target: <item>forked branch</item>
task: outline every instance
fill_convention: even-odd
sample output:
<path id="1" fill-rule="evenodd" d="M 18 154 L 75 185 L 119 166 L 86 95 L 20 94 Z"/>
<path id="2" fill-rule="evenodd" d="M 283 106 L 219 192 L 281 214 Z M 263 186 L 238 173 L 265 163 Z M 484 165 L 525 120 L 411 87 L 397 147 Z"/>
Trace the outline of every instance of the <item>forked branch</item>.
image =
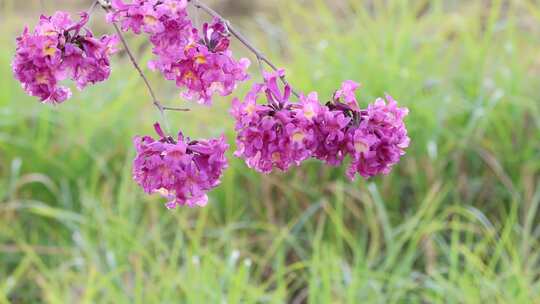
<path id="1" fill-rule="evenodd" d="M 268 65 L 273 71 L 278 71 L 277 66 L 270 61 L 266 56 L 251 43 L 226 19 L 214 10 L 205 4 L 198 0 L 188 0 L 195 8 L 200 9 L 204 11 L 211 16 L 220 20 L 226 25 L 230 33 L 236 38 L 249 50 L 255 55 L 257 61 L 262 62 Z M 281 79 L 284 84 L 289 85 L 284 75 Z M 292 92 L 297 98 L 299 95 L 296 91 L 292 90 Z"/>
<path id="2" fill-rule="evenodd" d="M 167 107 L 162 105 L 157 96 L 148 79 L 145 75 L 143 71 L 140 67 L 125 38 L 122 32 L 118 26 L 114 21 L 113 26 L 133 66 L 136 70 L 143 81 L 152 99 L 153 105 L 159 110 L 163 120 L 167 126 L 168 125 L 165 113 L 166 110 L 174 111 L 178 111 L 185 112 L 190 111 L 190 109 L 183 108 Z M 111 3 L 107 0 L 96 0 L 92 6 L 91 10 L 98 3 L 107 12 L 110 8 Z"/>

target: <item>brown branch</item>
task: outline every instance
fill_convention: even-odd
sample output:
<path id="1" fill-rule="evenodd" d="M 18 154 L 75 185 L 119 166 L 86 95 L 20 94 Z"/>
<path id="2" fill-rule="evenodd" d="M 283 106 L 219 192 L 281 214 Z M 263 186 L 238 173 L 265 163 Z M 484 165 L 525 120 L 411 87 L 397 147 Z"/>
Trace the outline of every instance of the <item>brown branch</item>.
<path id="1" fill-rule="evenodd" d="M 162 109 L 167 111 L 171 111 L 186 112 L 190 111 L 190 109 L 182 108 L 172 107 L 166 106 L 162 106 Z"/>
<path id="2" fill-rule="evenodd" d="M 187 0 L 196 8 L 201 9 L 211 16 L 216 18 L 220 20 L 225 23 L 230 33 L 236 38 L 249 50 L 256 56 L 257 60 L 266 63 L 273 71 L 278 71 L 277 66 L 272 63 L 267 57 L 252 44 L 238 31 L 234 28 L 228 20 L 221 16 L 221 15 L 205 4 L 198 0 Z M 280 77 L 284 85 L 289 85 L 285 77 L 285 76 Z M 299 95 L 296 91 L 292 89 L 292 93 L 297 97 L 299 97 Z"/>
<path id="3" fill-rule="evenodd" d="M 165 124 L 165 128 L 168 132 L 169 128 L 169 124 L 165 114 L 165 110 L 168 110 L 172 108 L 166 108 L 161 104 L 157 98 L 155 93 L 149 81 L 143 72 L 130 49 L 125 38 L 117 24 L 113 21 L 113 26 L 118 35 L 131 62 L 134 67 L 137 71 L 139 75 L 142 79 L 150 94 L 152 98 L 153 104 L 159 111 L 162 118 L 163 123 Z M 185 112 L 190 111 L 189 109 L 179 108 L 175 111 L 183 111 Z"/>

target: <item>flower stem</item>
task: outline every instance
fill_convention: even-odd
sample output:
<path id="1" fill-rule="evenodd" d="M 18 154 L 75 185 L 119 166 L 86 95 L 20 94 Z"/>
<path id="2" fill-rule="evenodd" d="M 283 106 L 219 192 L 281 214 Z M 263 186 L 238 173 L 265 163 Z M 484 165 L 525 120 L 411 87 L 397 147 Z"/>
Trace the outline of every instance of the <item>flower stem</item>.
<path id="1" fill-rule="evenodd" d="M 115 22 L 111 22 L 126 52 L 131 63 L 138 73 L 140 77 L 143 81 L 152 99 L 153 104 L 159 111 L 163 121 L 167 130 L 169 129 L 169 124 L 165 112 L 166 110 L 175 111 L 187 112 L 191 109 L 182 108 L 166 107 L 162 105 L 157 96 L 148 79 L 140 67 L 123 34 L 121 30 Z M 110 3 L 106 0 L 95 0 L 93 7 L 99 3 L 104 10 L 107 11 L 110 9 Z"/>
<path id="2" fill-rule="evenodd" d="M 190 109 L 184 108 L 173 107 L 165 106 L 161 106 L 161 110 L 162 109 L 165 111 L 171 111 L 186 112 L 190 111 Z"/>
<path id="3" fill-rule="evenodd" d="M 123 45 L 126 52 L 132 64 L 145 84 L 150 94 L 153 101 L 154 106 L 159 110 L 160 114 L 165 125 L 166 130 L 169 130 L 169 124 L 165 114 L 165 111 L 162 105 L 157 98 L 154 91 L 147 78 L 138 64 L 125 39 L 120 29 L 116 23 L 112 22 L 114 28 Z"/>
<path id="4" fill-rule="evenodd" d="M 88 16 L 90 17 L 93 13 L 95 9 L 100 2 L 99 0 L 95 0 L 87 11 Z"/>
<path id="5" fill-rule="evenodd" d="M 218 13 L 211 8 L 205 4 L 198 0 L 188 0 L 193 6 L 204 11 L 211 16 L 221 20 L 224 24 L 225 23 L 230 33 L 236 38 L 249 50 L 253 53 L 259 62 L 263 62 L 269 66 L 273 71 L 278 71 L 277 66 L 272 63 L 267 57 L 252 44 L 237 30 L 232 26 L 230 22 Z M 284 85 L 289 85 L 284 75 L 280 78 Z M 299 95 L 295 90 L 291 88 L 293 93 L 297 98 Z"/>

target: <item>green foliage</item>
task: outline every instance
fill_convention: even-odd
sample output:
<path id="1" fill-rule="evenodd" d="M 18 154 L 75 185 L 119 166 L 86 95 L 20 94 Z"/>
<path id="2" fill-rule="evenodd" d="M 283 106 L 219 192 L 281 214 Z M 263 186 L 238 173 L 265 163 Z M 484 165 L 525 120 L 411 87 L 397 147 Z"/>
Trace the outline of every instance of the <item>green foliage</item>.
<path id="1" fill-rule="evenodd" d="M 349 184 L 341 170 L 312 162 L 289 173 L 259 176 L 234 157 L 220 188 L 211 193 L 211 203 L 204 209 L 165 210 L 161 199 L 144 195 L 131 180 L 132 136 L 151 132 L 151 123 L 158 118 L 137 75 L 131 71 L 125 58 L 117 58 L 111 81 L 75 94 L 74 99 L 58 107 L 43 106 L 24 94 L 12 77 L 9 66 L 14 46 L 13 39 L 21 26 L 21 17 L 2 13 L 0 62 L 0 302 L 98 303 L 305 303 L 540 303 L 540 256 L 538 207 L 540 200 L 540 102 L 536 92 L 540 83 L 540 6 L 533 1 L 326 1 L 307 1 L 276 1 L 272 21 L 262 16 L 243 26 L 275 58 L 282 58 L 292 82 L 299 90 L 317 90 L 324 99 L 345 79 L 355 79 L 365 84 L 360 97 L 365 104 L 386 91 L 412 110 L 407 122 L 413 143 L 407 155 L 389 176 Z M 171 124 L 194 138 L 226 133 L 231 143 L 234 137 L 230 119 L 226 113 L 230 101 L 227 97 L 211 109 L 194 105 L 192 113 L 168 113 Z M 152 80 L 166 104 L 180 105 L 176 90 L 152 74 Z M 141 39 L 134 38 L 142 62 L 150 57 Z M 14 2 L 5 1 L 5 13 Z"/>

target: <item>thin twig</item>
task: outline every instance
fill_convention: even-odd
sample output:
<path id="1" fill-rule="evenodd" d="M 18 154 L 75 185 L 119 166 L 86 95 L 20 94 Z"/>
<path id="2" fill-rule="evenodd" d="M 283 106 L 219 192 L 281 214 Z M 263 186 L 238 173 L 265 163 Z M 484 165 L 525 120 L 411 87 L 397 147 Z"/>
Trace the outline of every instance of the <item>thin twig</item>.
<path id="1" fill-rule="evenodd" d="M 257 60 L 260 73 L 263 80 L 264 81 L 265 74 L 264 67 L 263 63 L 260 58 L 257 57 Z"/>
<path id="2" fill-rule="evenodd" d="M 93 2 L 91 6 L 87 11 L 88 16 L 90 17 L 93 13 L 95 10 L 95 9 L 100 2 L 98 1 L 100 0 L 97 0 L 93 1 Z"/>
<path id="3" fill-rule="evenodd" d="M 163 107 L 160 102 L 159 102 L 153 89 L 136 60 L 128 45 L 126 40 L 120 29 L 116 23 L 112 22 L 114 28 L 123 45 L 126 52 L 132 64 L 145 84 L 152 98 L 154 104 L 158 109 L 164 121 L 166 121 L 166 119 Z"/>
<path id="4" fill-rule="evenodd" d="M 218 13 L 211 8 L 205 4 L 198 0 L 187 0 L 194 6 L 201 9 L 211 16 L 220 19 L 224 23 L 225 23 L 230 33 L 235 37 L 247 48 L 256 56 L 257 60 L 266 63 L 273 71 L 278 71 L 277 66 L 272 63 L 267 57 L 252 44 L 238 31 L 232 26 L 230 22 Z M 280 77 L 282 81 L 285 85 L 289 85 L 285 77 L 285 76 Z M 292 90 L 292 92 L 297 98 L 299 95 L 296 91 Z"/>
<path id="5" fill-rule="evenodd" d="M 165 125 L 165 129 L 169 132 L 169 124 L 165 112 L 167 110 L 181 111 L 186 112 L 191 110 L 183 108 L 177 108 L 165 107 L 161 104 L 157 98 L 155 93 L 149 81 L 143 72 L 130 49 L 125 38 L 117 24 L 113 21 L 113 26 L 124 47 L 125 50 L 132 64 L 137 71 L 140 77 L 141 77 L 151 96 L 153 101 L 153 105 L 159 110 L 162 120 Z"/>
<path id="6" fill-rule="evenodd" d="M 160 112 L 163 108 L 163 107 L 159 101 L 158 101 L 154 91 L 147 78 L 144 74 L 142 70 L 137 62 L 126 41 L 125 38 L 117 24 L 113 21 L 113 26 L 124 47 L 125 50 L 132 64 L 137 71 L 144 82 L 153 100 L 155 106 L 159 108 Z"/>
<path id="7" fill-rule="evenodd" d="M 200 23 L 200 16 L 199 12 L 200 8 L 199 7 L 195 7 L 195 26 L 196 24 L 197 28 L 200 28 L 201 24 Z"/>
<path id="8" fill-rule="evenodd" d="M 111 6 L 111 4 L 110 0 L 97 0 L 97 1 L 101 6 L 103 9 L 108 10 Z"/>
<path id="9" fill-rule="evenodd" d="M 148 79 L 140 67 L 127 42 L 122 32 L 116 23 L 117 22 L 112 22 L 114 28 L 117 34 L 120 39 L 123 46 L 132 64 L 137 71 L 139 75 L 142 79 L 150 94 L 153 102 L 153 105 L 159 110 L 167 129 L 168 129 L 168 124 L 166 116 L 164 112 L 165 110 L 187 112 L 191 109 L 184 108 L 164 107 L 158 99 Z M 93 7 L 98 4 L 107 12 L 110 8 L 110 2 L 107 0 L 95 0 Z"/>
<path id="10" fill-rule="evenodd" d="M 182 108 L 172 107 L 166 106 L 162 106 L 162 109 L 166 111 L 171 111 L 186 112 L 190 111 L 190 109 Z"/>

